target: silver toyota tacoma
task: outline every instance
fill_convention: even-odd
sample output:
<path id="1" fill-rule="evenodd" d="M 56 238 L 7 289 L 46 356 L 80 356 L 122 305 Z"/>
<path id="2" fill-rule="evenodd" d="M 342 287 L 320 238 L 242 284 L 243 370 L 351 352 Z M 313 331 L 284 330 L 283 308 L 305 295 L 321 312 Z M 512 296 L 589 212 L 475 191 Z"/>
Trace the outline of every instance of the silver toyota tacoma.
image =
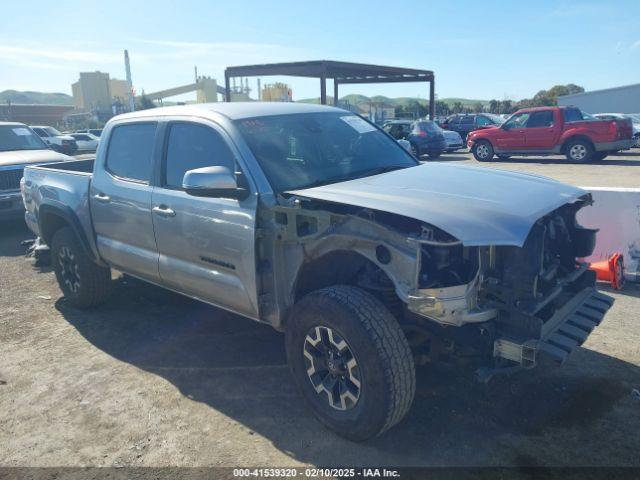
<path id="1" fill-rule="evenodd" d="M 59 287 L 70 304 L 80 308 L 95 306 L 107 300 L 113 269 L 272 326 L 285 333 L 287 356 L 294 380 L 314 414 L 328 427 L 351 440 L 364 440 L 381 433 L 401 421 L 413 402 L 416 363 L 465 359 L 473 364 L 480 380 L 546 363 L 562 363 L 600 322 L 613 301 L 595 290 L 595 276 L 580 259 L 593 252 L 596 232 L 576 223 L 576 212 L 592 202 L 587 191 L 537 176 L 441 163 L 421 164 L 382 130 L 348 111 L 323 106 L 258 102 L 183 106 L 141 111 L 115 117 L 106 125 L 96 159 L 25 168 L 23 194 L 28 225 L 49 247 Z"/>

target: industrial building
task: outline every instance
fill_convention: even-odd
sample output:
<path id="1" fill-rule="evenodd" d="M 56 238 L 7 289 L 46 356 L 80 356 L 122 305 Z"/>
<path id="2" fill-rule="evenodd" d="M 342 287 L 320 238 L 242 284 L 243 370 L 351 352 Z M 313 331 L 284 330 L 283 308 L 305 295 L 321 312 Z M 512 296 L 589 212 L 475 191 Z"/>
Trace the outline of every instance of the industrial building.
<path id="1" fill-rule="evenodd" d="M 108 73 L 96 71 L 94 72 L 81 72 L 79 80 L 72 85 L 72 90 L 75 108 L 80 112 L 91 112 L 97 117 L 102 120 L 107 119 L 128 103 L 128 97 L 130 89 L 128 82 L 123 80 L 111 79 Z M 115 106 L 116 112 L 113 111 Z"/>
<path id="2" fill-rule="evenodd" d="M 575 106 L 586 112 L 593 113 L 640 113 L 640 84 L 629 85 L 617 87 L 561 96 L 557 98 L 558 105 L 562 106 L 566 106 L 570 105 Z"/>
<path id="3" fill-rule="evenodd" d="M 273 84 L 266 84 L 262 89 L 260 100 L 268 102 L 292 102 L 292 91 L 289 85 L 282 83 L 278 82 Z"/>

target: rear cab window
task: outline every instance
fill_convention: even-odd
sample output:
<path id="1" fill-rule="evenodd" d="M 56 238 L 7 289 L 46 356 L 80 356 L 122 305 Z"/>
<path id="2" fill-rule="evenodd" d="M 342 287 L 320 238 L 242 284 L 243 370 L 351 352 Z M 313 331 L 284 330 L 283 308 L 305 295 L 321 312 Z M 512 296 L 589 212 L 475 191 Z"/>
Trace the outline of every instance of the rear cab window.
<path id="1" fill-rule="evenodd" d="M 154 144 L 157 124 L 153 121 L 143 123 L 132 123 L 115 126 L 110 135 L 106 161 L 106 170 L 113 175 L 121 179 L 142 183 L 149 183 L 151 176 Z"/>

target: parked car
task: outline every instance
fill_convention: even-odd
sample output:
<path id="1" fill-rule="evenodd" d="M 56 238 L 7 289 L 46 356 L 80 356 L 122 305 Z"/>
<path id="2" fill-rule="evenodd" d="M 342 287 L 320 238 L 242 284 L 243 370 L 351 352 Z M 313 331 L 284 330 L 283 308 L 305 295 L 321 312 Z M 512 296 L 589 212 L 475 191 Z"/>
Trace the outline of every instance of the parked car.
<path id="1" fill-rule="evenodd" d="M 75 133 L 89 133 L 99 138 L 101 136 L 103 129 L 82 129 L 80 130 L 76 130 Z"/>
<path id="2" fill-rule="evenodd" d="M 630 121 L 617 119 L 609 120 L 600 120 L 574 107 L 539 107 L 520 110 L 501 126 L 475 131 L 469 134 L 467 145 L 478 161 L 490 161 L 496 154 L 500 158 L 507 158 L 512 155 L 552 155 L 563 154 L 571 162 L 580 163 L 604 159 L 609 153 L 630 148 L 632 132 Z"/>
<path id="3" fill-rule="evenodd" d="M 442 130 L 435 122 L 428 120 L 393 120 L 384 122 L 383 129 L 397 140 L 407 140 L 411 147 L 411 152 L 418 158 L 427 154 L 430 158 L 437 158 L 446 150 L 447 146 Z"/>
<path id="4" fill-rule="evenodd" d="M 76 142 L 71 136 L 63 134 L 53 127 L 47 126 L 31 126 L 32 130 L 43 139 L 45 143 L 55 151 L 71 155 L 75 153 L 78 148 Z"/>
<path id="5" fill-rule="evenodd" d="M 411 145 L 411 152 L 418 158 L 424 155 L 428 155 L 429 157 L 434 159 L 439 157 L 447 148 L 447 144 L 442 130 L 434 121 L 426 120 L 418 120 L 412 124 L 412 128 L 410 133 L 407 138 Z"/>
<path id="6" fill-rule="evenodd" d="M 26 165 L 43 164 L 70 160 L 71 157 L 58 153 L 50 149 L 39 136 L 34 133 L 29 127 L 21 123 L 9 122 L 0 122 L 0 219 L 15 218 L 24 216 L 25 209 L 20 193 L 20 181 L 23 175 L 23 170 Z"/>
<path id="7" fill-rule="evenodd" d="M 78 151 L 96 151 L 99 144 L 99 138 L 94 135 L 90 133 L 71 133 L 70 135 L 76 142 Z"/>
<path id="8" fill-rule="evenodd" d="M 391 120 L 385 121 L 382 127 L 384 131 L 388 133 L 397 140 L 406 139 L 410 135 L 414 121 L 415 120 L 407 120 L 402 119 L 398 120 Z"/>
<path id="9" fill-rule="evenodd" d="M 411 406 L 415 390 L 415 362 L 462 359 L 475 362 L 479 379 L 530 368 L 550 360 L 561 364 L 600 322 L 614 300 L 595 291 L 595 273 L 575 260 L 592 254 L 597 230 L 580 227 L 575 213 L 592 202 L 586 191 L 541 177 L 437 162 L 422 164 L 373 124 L 345 110 L 320 105 L 254 102 L 195 105 L 144 110 L 115 117 L 108 122 L 96 159 L 25 168 L 23 187 L 27 225 L 51 250 L 53 270 L 68 304 L 81 309 L 107 301 L 111 282 L 111 268 L 281 329 L 293 378 L 312 411 L 327 427 L 352 440 L 363 440 L 378 435 L 401 421 Z"/>
<path id="10" fill-rule="evenodd" d="M 457 132 L 449 130 L 442 130 L 446 143 L 446 152 L 453 152 L 462 148 L 464 148 L 464 143 L 461 136 Z"/>
<path id="11" fill-rule="evenodd" d="M 501 125 L 505 121 L 500 116 L 492 114 L 484 113 L 482 114 L 456 114 L 449 117 L 446 120 L 442 125 L 443 129 L 458 132 L 465 142 L 468 134 L 472 131 L 479 129 Z"/>
<path id="12" fill-rule="evenodd" d="M 621 119 L 625 119 L 629 120 L 632 124 L 632 136 L 633 142 L 632 147 L 640 148 L 640 115 L 631 114 L 613 113 L 600 113 L 598 114 L 594 114 L 594 117 L 605 120 Z"/>

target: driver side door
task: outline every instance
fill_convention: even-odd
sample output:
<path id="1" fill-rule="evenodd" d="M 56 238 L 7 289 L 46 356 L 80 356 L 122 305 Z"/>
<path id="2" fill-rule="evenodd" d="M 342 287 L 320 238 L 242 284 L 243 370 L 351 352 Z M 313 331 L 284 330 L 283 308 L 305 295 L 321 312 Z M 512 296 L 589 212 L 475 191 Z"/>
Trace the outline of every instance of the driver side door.
<path id="1" fill-rule="evenodd" d="M 499 150 L 506 151 L 518 151 L 526 149 L 525 136 L 525 126 L 529 118 L 529 112 L 524 112 L 513 116 L 500 128 L 495 137 L 496 146 Z"/>

